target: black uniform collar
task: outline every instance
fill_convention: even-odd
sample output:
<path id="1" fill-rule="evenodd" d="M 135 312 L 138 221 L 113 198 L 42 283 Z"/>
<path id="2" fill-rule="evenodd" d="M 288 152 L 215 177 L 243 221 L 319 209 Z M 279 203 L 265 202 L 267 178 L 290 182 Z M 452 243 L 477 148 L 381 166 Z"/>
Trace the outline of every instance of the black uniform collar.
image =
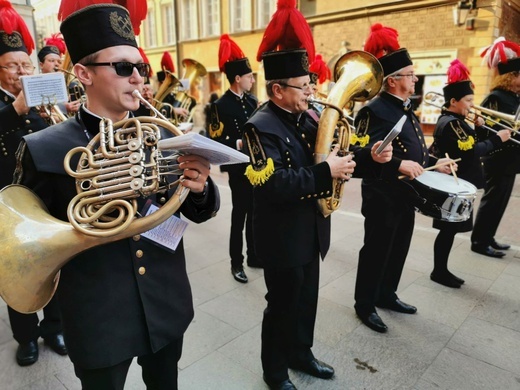
<path id="1" fill-rule="evenodd" d="M 293 125 L 297 125 L 298 123 L 302 124 L 304 120 L 304 115 L 303 117 L 302 113 L 294 114 L 280 107 L 270 100 L 269 100 L 268 104 L 271 109 L 284 121 L 291 123 Z"/>
<path id="2" fill-rule="evenodd" d="M 389 101 L 397 107 L 403 110 L 404 111 L 409 111 L 411 107 L 411 103 L 409 98 L 405 101 L 404 101 L 400 98 L 387 92 L 382 92 L 380 96 Z"/>
<path id="3" fill-rule="evenodd" d="M 446 109 L 441 112 L 445 115 L 446 115 L 459 119 L 463 121 L 465 120 L 465 116 L 460 114 L 455 113 Z"/>

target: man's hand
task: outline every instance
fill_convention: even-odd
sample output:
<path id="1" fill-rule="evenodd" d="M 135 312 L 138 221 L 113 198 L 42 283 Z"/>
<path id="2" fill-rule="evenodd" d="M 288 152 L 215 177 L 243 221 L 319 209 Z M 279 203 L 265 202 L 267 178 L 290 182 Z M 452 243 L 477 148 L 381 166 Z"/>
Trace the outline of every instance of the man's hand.
<path id="1" fill-rule="evenodd" d="M 437 164 L 437 165 L 446 164 L 434 169 L 438 172 L 447 174 L 451 174 L 453 168 L 453 171 L 457 171 L 458 167 L 458 165 L 450 158 L 441 158 L 443 159 L 438 159 Z M 451 163 L 447 163 L 451 161 L 453 162 Z"/>
<path id="2" fill-rule="evenodd" d="M 410 160 L 402 160 L 399 168 L 398 171 L 411 179 L 414 179 L 419 176 L 424 172 L 424 168 L 421 165 L 414 161 Z"/>
<path id="3" fill-rule="evenodd" d="M 67 113 L 72 114 L 76 113 L 79 109 L 81 104 L 81 101 L 79 100 L 74 100 L 76 101 L 68 102 L 64 104 L 66 109 Z"/>
<path id="4" fill-rule="evenodd" d="M 338 156 L 339 149 L 339 145 L 336 145 L 325 161 L 329 164 L 330 169 L 332 178 L 334 179 L 349 180 L 352 176 L 352 174 L 356 165 L 355 161 L 352 161 L 354 155 L 350 154 L 344 157 Z"/>
<path id="5" fill-rule="evenodd" d="M 386 146 L 380 154 L 376 154 L 376 151 L 379 146 L 384 142 L 382 141 L 378 141 L 372 146 L 371 151 L 371 156 L 374 161 L 378 163 L 386 163 L 390 161 L 392 157 L 393 149 L 391 143 Z"/>
<path id="6" fill-rule="evenodd" d="M 179 168 L 184 171 L 181 177 L 181 185 L 190 189 L 194 193 L 200 193 L 204 191 L 205 184 L 210 172 L 210 164 L 208 160 L 200 156 L 188 154 L 178 157 Z"/>
<path id="7" fill-rule="evenodd" d="M 13 107 L 18 115 L 24 115 L 28 113 L 30 108 L 27 106 L 24 95 L 23 91 L 20 91 L 20 92 L 16 98 L 13 103 Z"/>

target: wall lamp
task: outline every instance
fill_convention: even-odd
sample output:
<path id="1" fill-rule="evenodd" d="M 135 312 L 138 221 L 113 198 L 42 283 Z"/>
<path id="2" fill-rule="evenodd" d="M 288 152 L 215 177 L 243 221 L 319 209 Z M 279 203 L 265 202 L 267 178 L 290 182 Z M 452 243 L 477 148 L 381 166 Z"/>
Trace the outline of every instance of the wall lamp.
<path id="1" fill-rule="evenodd" d="M 452 9 L 453 13 L 453 20 L 455 26 L 460 26 L 465 25 L 468 20 L 472 22 L 469 27 L 472 27 L 474 22 L 474 18 L 467 19 L 471 13 L 474 8 L 475 10 L 477 6 L 476 4 L 476 0 L 464 0 L 459 2 L 455 5 L 454 5 Z M 466 26 L 467 29 L 472 29 L 474 28 L 469 28 Z"/>

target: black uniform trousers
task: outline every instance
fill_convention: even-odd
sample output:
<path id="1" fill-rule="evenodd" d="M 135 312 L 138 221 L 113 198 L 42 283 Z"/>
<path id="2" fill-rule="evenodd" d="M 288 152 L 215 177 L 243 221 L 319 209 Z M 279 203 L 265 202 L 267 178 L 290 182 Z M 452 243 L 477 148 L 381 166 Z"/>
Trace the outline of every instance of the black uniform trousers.
<path id="1" fill-rule="evenodd" d="M 288 369 L 290 362 L 305 362 L 313 359 L 314 357 L 311 351 L 312 346 L 318 299 L 319 279 L 319 256 L 316 251 L 315 259 L 304 265 L 290 268 L 268 267 L 264 268 L 264 277 L 268 293 L 265 297 L 267 301 L 267 307 L 264 311 L 262 326 L 262 337 L 261 357 L 264 374 L 270 381 L 278 382 L 288 379 Z"/>
<path id="2" fill-rule="evenodd" d="M 249 261 L 253 263 L 257 263 L 254 247 L 254 242 L 252 234 L 253 192 L 253 188 L 246 176 L 244 175 L 245 167 L 238 165 L 235 167 L 228 167 L 229 185 L 231 190 L 232 204 L 230 240 L 229 253 L 232 267 L 237 268 L 241 267 L 243 263 L 243 231 L 245 222 L 246 252 Z"/>
<path id="3" fill-rule="evenodd" d="M 142 374 L 143 380 L 146 385 L 147 390 L 174 390 L 178 389 L 178 362 L 181 358 L 182 352 L 183 338 L 180 338 L 158 351 L 144 356 L 139 356 L 137 359 L 138 364 L 142 367 Z M 74 367 L 76 376 L 81 380 L 82 390 L 123 390 L 129 368 L 133 359 L 132 358 L 122 362 L 115 366 L 96 369 L 84 369 L 76 365 Z"/>
<path id="4" fill-rule="evenodd" d="M 363 201 L 362 212 L 365 218 L 364 227 L 365 231 L 364 244 L 359 253 L 359 258 L 355 290 L 355 308 L 358 313 L 366 314 L 375 311 L 375 303 L 391 302 L 397 299 L 396 293 L 410 245 L 414 228 L 415 214 L 413 207 L 400 202 L 392 202 L 388 197 L 385 202 L 379 198 L 372 201 Z"/>
<path id="5" fill-rule="evenodd" d="M 486 182 L 485 190 L 480 203 L 476 217 L 471 238 L 471 242 L 477 245 L 489 246 L 494 238 L 501 220 L 506 209 L 514 186 L 516 174 L 500 172 L 494 169 L 494 172 L 488 172 L 484 170 Z"/>
<path id="6" fill-rule="evenodd" d="M 62 328 L 59 309 L 56 294 L 47 305 L 43 309 L 43 319 L 40 321 L 37 313 L 26 314 L 20 313 L 8 306 L 8 310 L 9 318 L 14 338 L 18 343 L 23 344 L 27 343 L 31 341 L 35 341 L 40 337 L 44 338 L 55 335 L 63 330 Z"/>

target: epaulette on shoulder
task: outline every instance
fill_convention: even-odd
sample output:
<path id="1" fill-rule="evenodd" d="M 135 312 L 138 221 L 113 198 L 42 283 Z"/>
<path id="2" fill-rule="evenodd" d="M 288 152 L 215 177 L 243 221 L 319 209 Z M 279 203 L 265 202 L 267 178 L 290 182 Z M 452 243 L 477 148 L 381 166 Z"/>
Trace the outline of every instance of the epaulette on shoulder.
<path id="1" fill-rule="evenodd" d="M 257 134 L 254 128 L 249 127 L 244 130 L 244 135 L 247 147 L 251 160 L 251 164 L 246 169 L 245 174 L 251 184 L 255 186 L 264 184 L 274 172 L 274 164 L 272 159 L 266 157 L 265 152 L 261 144 Z"/>

